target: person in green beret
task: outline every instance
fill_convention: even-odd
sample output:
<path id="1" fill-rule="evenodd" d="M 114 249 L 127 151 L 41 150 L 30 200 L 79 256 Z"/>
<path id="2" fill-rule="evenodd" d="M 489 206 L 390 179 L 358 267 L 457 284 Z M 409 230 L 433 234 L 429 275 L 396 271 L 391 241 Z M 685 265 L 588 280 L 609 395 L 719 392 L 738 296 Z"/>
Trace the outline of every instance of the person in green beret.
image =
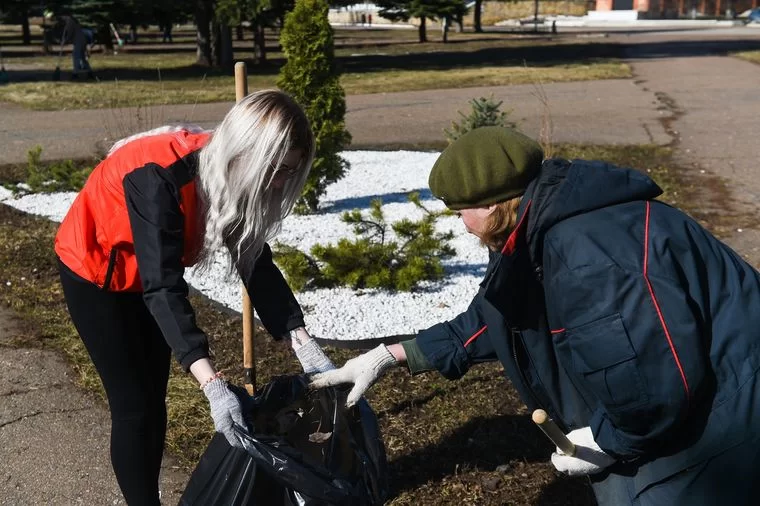
<path id="1" fill-rule="evenodd" d="M 438 158 L 429 176 L 430 189 L 447 207 L 458 212 L 467 231 L 479 238 L 490 254 L 487 271 L 468 309 L 457 317 L 418 332 L 413 340 L 387 346 L 383 345 L 347 361 L 343 367 L 311 377 L 313 388 L 353 382 L 347 403 L 352 406 L 387 369 L 405 363 L 412 375 L 435 370 L 450 380 L 460 378 L 476 363 L 497 360 L 529 409 L 544 408 L 577 447 L 573 456 L 558 449 L 550 457 L 555 468 L 565 474 L 588 476 L 600 505 L 755 505 L 760 487 L 760 283 L 760 273 L 688 215 L 656 199 L 663 191 L 643 172 L 594 161 L 546 159 L 538 143 L 513 129 L 486 126 L 472 131 L 453 142 Z"/>

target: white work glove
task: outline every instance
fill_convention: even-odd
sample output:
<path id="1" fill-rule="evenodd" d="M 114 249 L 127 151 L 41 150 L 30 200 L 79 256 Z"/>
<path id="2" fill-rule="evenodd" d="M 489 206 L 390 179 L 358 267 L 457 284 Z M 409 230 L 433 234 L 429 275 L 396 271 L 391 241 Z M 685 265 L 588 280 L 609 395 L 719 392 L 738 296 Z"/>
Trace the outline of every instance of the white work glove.
<path id="1" fill-rule="evenodd" d="M 203 391 L 209 401 L 211 414 L 216 431 L 223 434 L 231 446 L 242 448 L 242 443 L 236 435 L 233 426 L 234 422 L 244 428 L 246 427 L 243 417 L 240 403 L 238 398 L 228 387 L 225 381 L 221 378 L 215 378 L 203 387 Z"/>
<path id="2" fill-rule="evenodd" d="M 368 389 L 390 368 L 398 365 L 397 361 L 384 345 L 382 344 L 372 350 L 349 360 L 342 367 L 313 376 L 309 387 L 314 388 L 320 388 L 353 382 L 354 386 L 347 397 L 346 407 L 353 407 Z"/>
<path id="3" fill-rule="evenodd" d="M 557 470 L 568 475 L 573 476 L 586 475 L 599 473 L 605 468 L 615 463 L 615 459 L 606 453 L 598 446 L 594 440 L 592 431 L 590 427 L 585 427 L 574 430 L 567 434 L 568 439 L 576 445 L 576 451 L 574 456 L 565 455 L 558 447 L 551 457 L 551 461 Z"/>
<path id="4" fill-rule="evenodd" d="M 310 375 L 316 373 L 320 373 L 335 369 L 335 366 L 322 350 L 318 344 L 314 339 L 308 339 L 297 348 L 294 347 L 296 356 L 303 367 L 305 373 Z"/>

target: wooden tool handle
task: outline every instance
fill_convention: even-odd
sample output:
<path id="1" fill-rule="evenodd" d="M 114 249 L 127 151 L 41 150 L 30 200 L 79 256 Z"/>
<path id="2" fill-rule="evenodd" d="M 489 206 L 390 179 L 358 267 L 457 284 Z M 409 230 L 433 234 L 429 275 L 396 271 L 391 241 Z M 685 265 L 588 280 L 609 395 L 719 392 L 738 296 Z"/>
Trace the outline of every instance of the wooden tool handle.
<path id="1" fill-rule="evenodd" d="M 254 394 L 256 390 L 255 355 L 253 341 L 254 335 L 253 310 L 249 294 L 243 285 L 242 290 L 243 337 L 243 352 L 244 384 L 246 389 L 250 395 Z M 236 102 L 240 102 L 248 93 L 247 76 L 246 64 L 243 62 L 237 62 L 234 66 L 235 82 Z"/>
<path id="2" fill-rule="evenodd" d="M 243 297 L 242 311 L 243 317 L 243 356 L 244 378 L 244 384 L 246 389 L 250 395 L 254 395 L 257 389 L 256 383 L 255 360 L 254 345 L 253 341 L 254 335 L 253 308 L 247 291 L 243 285 L 242 289 Z"/>
<path id="3" fill-rule="evenodd" d="M 246 66 L 245 62 L 236 62 L 234 66 L 236 99 L 236 102 L 238 102 L 248 95 L 247 73 Z"/>
<path id="4" fill-rule="evenodd" d="M 532 419 L 551 441 L 566 455 L 573 456 L 576 451 L 576 447 L 559 428 L 543 409 L 536 409 L 532 415 Z"/>

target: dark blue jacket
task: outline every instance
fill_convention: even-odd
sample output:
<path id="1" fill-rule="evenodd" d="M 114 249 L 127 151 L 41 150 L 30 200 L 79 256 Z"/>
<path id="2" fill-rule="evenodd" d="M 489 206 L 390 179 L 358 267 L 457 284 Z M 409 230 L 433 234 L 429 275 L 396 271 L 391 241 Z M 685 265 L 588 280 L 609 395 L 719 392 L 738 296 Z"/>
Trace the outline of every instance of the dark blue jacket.
<path id="1" fill-rule="evenodd" d="M 555 160 L 545 161 L 540 176 L 530 184 L 520 204 L 518 225 L 501 252 L 492 252 L 485 278 L 469 309 L 458 317 L 418 333 L 417 343 L 429 362 L 448 378 L 459 378 L 476 362 L 498 359 L 529 409 L 544 408 L 566 431 L 590 425 L 599 447 L 635 469 L 634 486 L 637 491 L 760 433 L 760 275 L 737 254 L 684 213 L 655 199 L 662 191 L 647 175 L 601 162 Z"/>

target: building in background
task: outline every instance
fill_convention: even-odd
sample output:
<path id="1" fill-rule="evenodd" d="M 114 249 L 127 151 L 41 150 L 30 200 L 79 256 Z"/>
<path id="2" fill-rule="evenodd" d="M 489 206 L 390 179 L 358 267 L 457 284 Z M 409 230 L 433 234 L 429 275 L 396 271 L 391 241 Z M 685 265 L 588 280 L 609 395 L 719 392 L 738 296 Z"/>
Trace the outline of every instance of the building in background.
<path id="1" fill-rule="evenodd" d="M 637 19 L 648 18 L 652 19 L 665 18 L 733 18 L 744 11 L 758 6 L 758 0 L 596 0 L 596 11 L 589 11 L 589 18 L 616 20 Z"/>
<path id="2" fill-rule="evenodd" d="M 731 19 L 748 10 L 758 7 L 760 0 L 538 0 L 539 17 L 552 16 L 568 16 L 585 17 L 589 20 L 608 21 L 634 21 L 640 19 L 693 19 L 704 18 Z M 352 5 L 330 9 L 330 22 L 339 25 L 348 25 L 369 27 L 375 25 L 386 26 L 409 27 L 418 25 L 419 19 L 411 18 L 407 23 L 390 21 L 380 16 L 376 4 L 370 3 L 357 3 Z M 484 1 L 481 6 L 481 22 L 483 26 L 503 25 L 505 20 L 512 20 L 532 18 L 535 12 L 535 0 L 513 0 L 508 2 L 502 1 Z M 464 18 L 464 26 L 472 26 L 472 7 L 475 3 L 470 0 L 462 0 L 471 8 Z M 429 20 L 431 26 L 438 23 Z"/>

